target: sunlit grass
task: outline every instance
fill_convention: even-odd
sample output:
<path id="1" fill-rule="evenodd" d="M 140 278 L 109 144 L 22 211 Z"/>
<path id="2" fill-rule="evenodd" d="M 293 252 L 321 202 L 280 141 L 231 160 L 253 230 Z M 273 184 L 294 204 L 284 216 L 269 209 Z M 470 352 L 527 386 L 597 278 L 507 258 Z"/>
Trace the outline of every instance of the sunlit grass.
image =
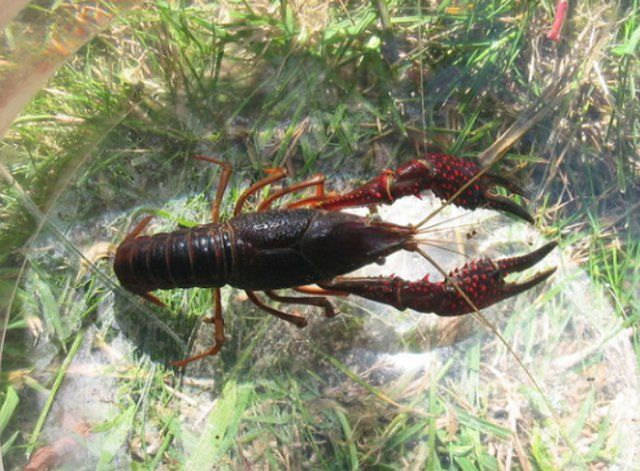
<path id="1" fill-rule="evenodd" d="M 94 259 L 91 271 L 80 274 L 80 259 L 60 238 L 62 234 L 85 255 L 98 241 L 117 244 L 148 208 L 158 213 L 151 232 L 207 220 L 219 172 L 215 167 L 190 159 L 194 153 L 209 154 L 233 163 L 235 171 L 222 210 L 228 216 L 241 191 L 268 167 L 285 166 L 296 180 L 322 171 L 340 188 L 413 157 L 417 146 L 473 158 L 492 144 L 549 85 L 560 62 L 589 66 L 589 73 L 571 75 L 567 98 L 511 148 L 498 168 L 515 170 L 532 191 L 542 232 L 561 237 L 573 259 L 586 268 L 596 289 L 604 288 L 625 326 L 635 329 L 638 320 L 640 247 L 631 237 L 637 230 L 638 103 L 637 99 L 638 2 L 618 11 L 596 1 L 575 5 L 561 45 L 544 40 L 555 2 L 500 1 L 329 4 L 325 2 L 148 3 L 122 14 L 68 62 L 15 122 L 2 144 L 3 162 L 60 232 L 44 228 L 34 246 L 25 245 L 37 226 L 12 187 L 0 192 L 0 245 L 5 266 L 0 282 L 3 299 L 8 299 L 16 279 L 18 262 L 27 256 L 28 272 L 21 278 L 3 352 L 0 421 L 3 457 L 12 466 L 20 466 L 45 444 L 55 449 L 60 430 L 67 429 L 88 447 L 92 462 L 104 467 L 134 463 L 147 468 L 211 465 L 230 468 L 253 464 L 279 468 L 496 468 L 500 466 L 555 468 L 571 465 L 600 465 L 616 460 L 618 449 L 608 438 L 608 419 L 585 425 L 595 408 L 593 398 L 576 405 L 572 423 L 554 424 L 539 393 L 517 371 L 508 351 L 494 338 L 479 334 L 423 376 L 394 377 L 390 366 L 378 363 L 369 371 L 350 358 L 377 341 L 414 354 L 431 349 L 419 326 L 404 337 L 370 329 L 367 315 L 405 323 L 411 314 L 371 314 L 361 307 L 341 304 L 342 314 L 322 329 L 312 323 L 309 336 L 251 309 L 233 289 L 223 292 L 228 341 L 220 355 L 182 376 L 166 364 L 184 357 L 192 344 L 206 348 L 213 339 L 211 325 L 199 323 L 212 309 L 207 290 L 176 290 L 160 294 L 168 309 L 160 309 L 125 296 L 113 283 L 108 260 Z M 574 353 L 561 337 L 571 318 L 556 297 L 568 283 L 559 283 L 535 300 L 547 306 L 545 330 L 521 331 L 523 318 L 532 325 L 538 312 L 521 300 L 500 330 L 509 342 L 520 342 L 528 367 L 536 373 L 536 354 L 544 335 L 547 352 Z M 109 410 L 73 408 L 73 392 L 93 388 Z M 567 56 L 577 36 L 589 51 L 591 30 L 604 46 L 586 56 Z M 526 398 L 529 407 L 518 423 L 528 434 L 512 432 L 513 397 Z M 586 428 L 597 438 L 576 455 Z M 496 358 L 488 359 L 485 350 L 496 347 Z M 634 330 L 634 349 L 639 353 L 638 334 Z M 589 368 L 580 362 L 574 374 Z"/>

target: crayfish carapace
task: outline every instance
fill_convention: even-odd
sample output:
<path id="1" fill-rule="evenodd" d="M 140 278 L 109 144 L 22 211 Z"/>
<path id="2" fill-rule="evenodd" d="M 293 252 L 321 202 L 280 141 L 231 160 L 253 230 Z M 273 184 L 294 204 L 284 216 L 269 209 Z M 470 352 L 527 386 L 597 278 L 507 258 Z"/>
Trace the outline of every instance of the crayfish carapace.
<path id="1" fill-rule="evenodd" d="M 422 222 L 415 226 L 398 225 L 338 211 L 343 208 L 391 203 L 399 198 L 431 190 L 436 196 L 468 209 L 483 207 L 505 211 L 530 222 L 532 218 L 526 209 L 507 198 L 490 192 L 498 184 L 524 197 L 527 193 L 512 180 L 486 172 L 472 162 L 444 154 L 426 154 L 420 159 L 411 161 L 394 171 L 386 170 L 369 182 L 346 194 L 329 196 L 324 193 L 325 178 L 321 175 L 279 190 L 263 201 L 256 212 L 241 213 L 247 198 L 262 188 L 285 177 L 285 170 L 278 169 L 246 190 L 239 198 L 232 218 L 220 223 L 219 208 L 232 171 L 229 164 L 204 156 L 195 157 L 219 165 L 223 168 L 212 209 L 212 223 L 150 236 L 140 235 L 152 217 L 144 218 L 117 248 L 114 265 L 115 273 L 124 288 L 153 302 L 161 304 L 150 292 L 159 289 L 202 287 L 213 288 L 215 345 L 203 353 L 174 364 L 180 366 L 220 351 L 225 339 L 219 288 L 227 284 L 245 290 L 250 300 L 263 310 L 302 328 L 308 323 L 304 317 L 276 309 L 264 303 L 255 292 L 262 291 L 267 297 L 280 302 L 321 307 L 328 318 L 337 314 L 327 296 L 335 294 L 352 294 L 391 305 L 400 310 L 408 308 L 445 316 L 462 315 L 488 306 L 529 289 L 549 277 L 555 269 L 544 271 L 519 284 L 505 282 L 505 276 L 532 267 L 556 246 L 552 242 L 524 256 L 495 260 L 485 259 L 468 263 L 439 282 L 430 282 L 427 277 L 418 281 L 406 281 L 397 277 L 370 277 L 352 278 L 341 276 L 401 250 L 415 251 L 428 257 L 419 246 Z M 315 195 L 292 203 L 281 209 L 270 209 L 273 202 L 285 195 L 310 187 L 315 188 Z M 317 296 L 281 296 L 273 290 L 291 288 Z"/>

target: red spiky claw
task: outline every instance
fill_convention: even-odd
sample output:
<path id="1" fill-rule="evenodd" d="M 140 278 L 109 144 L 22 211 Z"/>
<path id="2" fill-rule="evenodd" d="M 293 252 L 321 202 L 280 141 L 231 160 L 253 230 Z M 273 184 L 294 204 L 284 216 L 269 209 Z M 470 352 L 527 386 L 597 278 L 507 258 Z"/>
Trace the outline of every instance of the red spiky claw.
<path id="1" fill-rule="evenodd" d="M 411 309 L 422 312 L 429 312 L 444 316 L 458 316 L 482 309 L 503 300 L 521 293 L 541 283 L 554 273 L 555 267 L 536 274 L 524 282 L 518 283 L 507 283 L 504 278 L 510 274 L 522 271 L 533 266 L 556 247 L 556 242 L 551 242 L 526 255 L 498 260 L 484 259 L 470 262 L 450 273 L 446 280 L 434 283 L 429 281 L 428 274 L 424 279 L 414 282 L 406 281 L 398 277 L 366 277 L 358 278 L 338 277 L 330 282 L 321 284 L 322 288 L 344 292 L 393 306 L 398 310 Z"/>
<path id="2" fill-rule="evenodd" d="M 338 210 L 343 208 L 373 204 L 389 204 L 402 197 L 412 195 L 418 196 L 422 191 L 430 190 L 438 197 L 444 200 L 449 200 L 470 180 L 483 169 L 471 160 L 457 158 L 451 155 L 438 153 L 426 153 L 422 159 L 411 161 L 394 171 L 385 170 L 377 177 L 358 188 L 346 194 L 328 197 L 317 203 L 316 207 L 332 210 Z M 525 207 L 519 205 L 504 196 L 493 194 L 492 189 L 497 186 L 501 186 L 516 194 L 528 198 L 528 193 L 512 179 L 486 172 L 457 196 L 451 203 L 467 209 L 486 207 L 507 212 L 529 222 L 533 222 L 533 218 Z"/>

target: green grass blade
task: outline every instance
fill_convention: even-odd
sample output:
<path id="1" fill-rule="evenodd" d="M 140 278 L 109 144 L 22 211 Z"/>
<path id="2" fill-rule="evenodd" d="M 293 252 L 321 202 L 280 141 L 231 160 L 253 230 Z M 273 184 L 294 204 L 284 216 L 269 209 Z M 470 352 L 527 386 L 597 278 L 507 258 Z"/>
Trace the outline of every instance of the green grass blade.
<path id="1" fill-rule="evenodd" d="M 227 382 L 221 395 L 212 411 L 208 416 L 206 424 L 194 449 L 184 469 L 211 469 L 220 460 L 221 456 L 235 444 L 238 427 L 248 403 L 249 398 L 253 391 L 253 387 L 245 384 L 238 385 L 234 380 Z"/>
<path id="2" fill-rule="evenodd" d="M 52 388 L 37 421 L 32 434 L 31 439 L 26 449 L 26 454 L 31 455 L 37 443 L 41 431 L 53 403 L 57 392 L 61 385 L 67 370 L 72 361 L 79 349 L 83 339 L 83 334 L 81 331 L 76 337 L 63 362 L 59 369 Z"/>
<path id="3" fill-rule="evenodd" d="M 137 409 L 137 405 L 133 404 L 126 409 L 117 419 L 108 432 L 104 440 L 101 444 L 99 457 L 99 461 L 96 467 L 99 470 L 106 470 L 113 469 L 110 464 L 116 456 L 119 451 L 125 443 L 130 433 L 133 426 L 133 422 Z"/>
<path id="4" fill-rule="evenodd" d="M 20 401 L 18 396 L 14 388 L 10 385 L 8 385 L 4 400 L 0 409 L 0 438 L 12 416 Z"/>

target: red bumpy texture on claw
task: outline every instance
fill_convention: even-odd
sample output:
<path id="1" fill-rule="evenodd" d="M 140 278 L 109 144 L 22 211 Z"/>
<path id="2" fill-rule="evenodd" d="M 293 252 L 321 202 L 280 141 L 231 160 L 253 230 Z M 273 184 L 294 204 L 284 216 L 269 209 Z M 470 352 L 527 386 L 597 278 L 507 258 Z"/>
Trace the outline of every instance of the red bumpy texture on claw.
<path id="1" fill-rule="evenodd" d="M 323 284 L 324 288 L 338 290 L 390 305 L 400 310 L 408 308 L 422 312 L 429 312 L 444 316 L 456 316 L 466 314 L 484 308 L 525 291 L 547 279 L 556 270 L 553 268 L 542 272 L 521 283 L 508 283 L 504 280 L 507 275 L 527 269 L 543 258 L 557 245 L 554 241 L 526 255 L 498 260 L 484 259 L 470 262 L 450 273 L 447 280 L 434 283 L 429 281 L 428 276 L 418 281 L 406 281 L 398 277 L 343 278 L 339 277 L 329 283 Z M 466 295 L 471 303 L 461 295 L 460 290 Z"/>
<path id="2" fill-rule="evenodd" d="M 440 153 L 428 153 L 418 160 L 413 160 L 393 171 L 386 170 L 377 177 L 347 194 L 330 197 L 320 202 L 317 206 L 324 209 L 337 210 L 349 207 L 373 204 L 389 204 L 401 197 L 412 195 L 419 196 L 422 191 L 430 190 L 440 199 L 449 200 L 470 180 L 481 171 L 481 167 L 472 161 Z M 506 211 L 530 222 L 533 220 L 527 210 L 503 196 L 493 194 L 490 190 L 496 185 L 500 185 L 517 194 L 526 196 L 526 191 L 513 180 L 487 172 L 466 188 L 451 202 L 456 205 L 468 209 L 476 209 L 484 206 L 494 209 Z"/>

